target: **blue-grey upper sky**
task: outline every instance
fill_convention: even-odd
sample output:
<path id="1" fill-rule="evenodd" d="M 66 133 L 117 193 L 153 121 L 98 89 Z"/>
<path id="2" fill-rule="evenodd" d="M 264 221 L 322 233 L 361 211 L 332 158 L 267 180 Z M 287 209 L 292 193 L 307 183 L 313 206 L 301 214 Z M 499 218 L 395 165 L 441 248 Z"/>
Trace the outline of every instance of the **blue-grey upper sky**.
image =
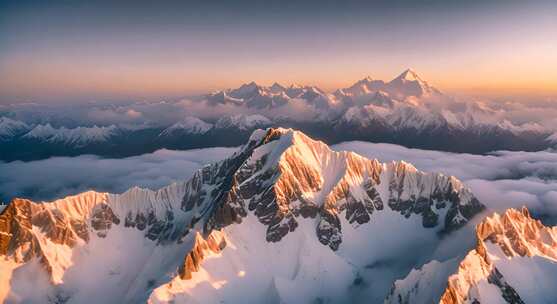
<path id="1" fill-rule="evenodd" d="M 146 99 L 180 96 L 233 86 L 252 80 L 266 84 L 276 81 L 286 84 L 295 82 L 317 85 L 329 90 L 346 85 L 366 76 L 382 79 L 391 78 L 407 67 L 412 67 L 426 79 L 442 89 L 452 91 L 511 94 L 556 94 L 557 84 L 557 1 L 318 1 L 97 1 L 0 1 L 0 103 Z"/>

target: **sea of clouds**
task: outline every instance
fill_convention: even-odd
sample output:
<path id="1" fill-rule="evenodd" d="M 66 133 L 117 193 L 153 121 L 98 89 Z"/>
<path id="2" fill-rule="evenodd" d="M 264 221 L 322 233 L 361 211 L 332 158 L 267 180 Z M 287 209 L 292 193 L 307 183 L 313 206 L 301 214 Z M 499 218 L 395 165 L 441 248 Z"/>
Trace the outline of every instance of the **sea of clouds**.
<path id="1" fill-rule="evenodd" d="M 88 155 L 73 157 L 56 157 L 40 161 L 0 163 L 0 200 L 6 202 L 15 197 L 22 197 L 37 200 L 49 200 L 93 189 L 98 191 L 120 193 L 133 186 L 157 189 L 174 181 L 187 179 L 197 170 L 205 164 L 217 161 L 231 155 L 238 148 L 208 148 L 194 150 L 182 151 L 160 150 L 149 154 L 119 159 L 109 159 Z M 557 217 L 557 153 L 549 151 L 531 152 L 518 152 L 500 151 L 485 155 L 462 154 L 406 148 L 398 145 L 361 142 L 347 142 L 332 146 L 334 150 L 348 150 L 385 162 L 396 160 L 404 160 L 424 171 L 454 175 L 470 187 L 479 200 L 493 210 L 500 211 L 510 207 L 527 206 L 535 215 Z"/>
<path id="2" fill-rule="evenodd" d="M 0 201 L 8 202 L 15 197 L 21 197 L 39 201 L 47 201 L 90 190 L 94 190 L 102 192 L 121 193 L 134 186 L 157 189 L 179 180 L 185 180 L 204 165 L 225 158 L 234 152 L 237 148 L 208 148 L 185 151 L 159 150 L 153 153 L 118 159 L 109 159 L 91 155 L 84 155 L 76 157 L 55 157 L 43 160 L 26 162 L 18 161 L 6 163 L 0 161 Z"/>

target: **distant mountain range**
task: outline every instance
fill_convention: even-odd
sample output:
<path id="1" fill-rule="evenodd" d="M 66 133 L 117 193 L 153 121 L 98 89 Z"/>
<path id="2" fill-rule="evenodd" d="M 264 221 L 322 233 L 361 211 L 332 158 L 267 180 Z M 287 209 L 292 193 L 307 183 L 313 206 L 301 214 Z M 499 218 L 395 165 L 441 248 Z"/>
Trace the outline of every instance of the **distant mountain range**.
<path id="1" fill-rule="evenodd" d="M 237 146 L 243 143 L 254 129 L 268 127 L 293 127 L 330 144 L 352 140 L 393 143 L 411 147 L 458 152 L 484 153 L 496 150 L 516 150 L 537 151 L 557 145 L 556 132 L 534 122 L 514 123 L 503 117 L 500 109 L 481 102 L 461 102 L 433 87 L 411 70 L 407 70 L 389 82 L 366 77 L 347 88 L 337 90 L 329 94 L 316 87 L 293 85 L 286 87 L 276 83 L 268 87 L 259 85 L 253 82 L 234 89 L 220 91 L 194 98 L 189 103 L 191 113 L 168 125 L 159 123 L 136 126 L 116 125 L 67 127 L 55 119 L 46 123 L 32 123 L 15 119 L 7 111 L 0 119 L 0 161 L 43 159 L 52 156 L 69 156 L 87 153 L 113 157 L 121 157 L 146 153 L 162 148 L 177 149 L 186 149 L 219 146 Z M 212 112 L 224 114 L 209 117 Z"/>

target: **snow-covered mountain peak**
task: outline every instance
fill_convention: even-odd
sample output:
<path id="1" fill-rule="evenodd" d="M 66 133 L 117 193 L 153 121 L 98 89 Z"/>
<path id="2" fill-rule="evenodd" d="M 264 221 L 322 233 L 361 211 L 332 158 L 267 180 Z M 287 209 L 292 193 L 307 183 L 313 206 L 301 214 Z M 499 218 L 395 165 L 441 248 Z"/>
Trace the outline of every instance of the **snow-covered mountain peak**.
<path id="1" fill-rule="evenodd" d="M 338 98 L 350 97 L 357 103 L 361 103 L 362 99 L 367 99 L 374 94 L 381 92 L 386 95 L 399 101 L 403 101 L 409 97 L 422 97 L 440 93 L 438 90 L 432 87 L 425 81 L 414 71 L 410 69 L 408 69 L 389 82 L 385 82 L 381 80 L 376 80 L 370 77 L 367 77 L 358 81 L 351 86 L 350 87 L 335 91 L 334 95 Z"/>
<path id="2" fill-rule="evenodd" d="M 269 88 L 272 93 L 277 94 L 284 93 L 286 89 L 285 87 L 276 82 Z"/>
<path id="3" fill-rule="evenodd" d="M 210 105 L 226 104 L 230 104 L 234 105 L 239 106 L 243 104 L 243 99 L 237 98 L 230 96 L 227 92 L 227 91 L 222 90 L 224 91 L 219 91 L 211 93 L 212 94 L 207 95 L 207 100 Z"/>
<path id="4" fill-rule="evenodd" d="M 258 92 L 264 89 L 264 88 L 253 81 L 252 82 L 245 84 L 242 85 L 238 88 L 230 91 L 230 95 L 236 98 L 242 98 L 251 97 L 253 94 Z"/>
<path id="5" fill-rule="evenodd" d="M 8 139 L 13 137 L 24 133 L 30 129 L 30 126 L 23 122 L 6 117 L 0 117 L 0 139 Z"/>
<path id="6" fill-rule="evenodd" d="M 39 138 L 43 138 L 48 137 L 55 133 L 56 133 L 56 129 L 52 127 L 53 126 L 49 123 L 45 124 L 41 124 L 34 127 L 31 131 L 26 134 L 26 137 Z"/>
<path id="7" fill-rule="evenodd" d="M 429 130 L 433 130 L 448 127 L 448 122 L 442 114 L 431 111 L 425 108 L 403 105 L 395 108 L 395 109 L 387 118 L 390 124 L 396 128 L 401 129 L 413 129 L 422 132 Z"/>
<path id="8" fill-rule="evenodd" d="M 363 128 L 370 126 L 377 125 L 384 126 L 386 125 L 385 116 L 387 111 L 382 108 L 371 105 L 366 106 L 353 106 L 346 110 L 342 117 L 339 119 L 339 123 L 350 126 L 358 127 Z"/>
<path id="9" fill-rule="evenodd" d="M 84 146 L 91 143 L 98 142 L 102 142 L 107 140 L 118 133 L 118 128 L 114 125 L 100 127 L 96 125 L 92 127 L 78 127 L 71 129 L 65 127 L 55 128 L 49 123 L 42 125 L 37 125 L 30 131 L 23 136 L 23 138 L 30 139 L 67 144 L 68 145 L 73 145 L 77 147 Z"/>
<path id="10" fill-rule="evenodd" d="M 375 80 L 369 76 L 365 78 L 358 81 L 351 86 L 347 88 L 345 88 L 337 92 L 350 96 L 355 97 L 362 96 L 374 93 L 384 88 L 385 83 L 381 80 Z"/>
<path id="11" fill-rule="evenodd" d="M 410 68 L 409 68 L 404 71 L 397 77 L 392 81 L 398 80 L 396 81 L 413 81 L 424 82 L 418 75 L 415 71 Z"/>
<path id="12" fill-rule="evenodd" d="M 251 130 L 257 127 L 262 127 L 267 126 L 272 124 L 271 120 L 264 116 L 259 114 L 247 115 L 240 114 L 236 115 L 230 116 L 220 118 L 215 124 L 215 128 L 223 129 L 228 128 L 235 128 L 241 130 Z"/>
<path id="13" fill-rule="evenodd" d="M 161 132 L 158 136 L 168 136 L 172 135 L 176 132 L 184 132 L 188 134 L 204 134 L 208 132 L 213 126 L 213 125 L 202 120 L 196 117 L 191 116 L 187 116 L 182 120 L 172 125 Z"/>
<path id="14" fill-rule="evenodd" d="M 241 169 L 242 175 L 251 176 L 245 183 L 238 177 L 240 188 L 246 187 L 252 196 L 253 190 L 262 195 L 271 188 L 275 194 L 274 199 L 281 214 L 277 219 L 279 224 L 266 236 L 273 240 L 282 238 L 287 229 L 294 229 L 297 221 L 288 212 L 326 212 L 322 219 L 323 231 L 318 228 L 318 236 L 322 233 L 331 236 L 322 242 L 336 250 L 342 241 L 339 223 L 334 222 L 340 211 L 348 208 L 346 220 L 362 224 L 370 220 L 370 216 L 375 208 L 383 208 L 383 202 L 392 201 L 390 207 L 397 209 L 398 200 L 408 201 L 430 195 L 428 191 L 458 193 L 459 203 L 453 202 L 453 208 L 459 209 L 458 204 L 462 204 L 463 210 L 449 215 L 452 218 L 443 220 L 448 225 L 445 229 L 450 230 L 460 225 L 470 217 L 470 212 L 463 209 L 478 210 L 480 204 L 455 178 L 438 175 L 430 175 L 420 172 L 410 165 L 403 162 L 397 162 L 390 164 L 381 164 L 376 160 L 370 160 L 351 152 L 334 152 L 323 142 L 313 140 L 301 132 L 287 129 L 269 130 L 277 139 L 255 149 L 252 155 Z M 392 183 L 399 184 L 401 192 L 393 199 L 387 194 L 380 195 L 380 188 L 375 188 L 379 183 L 381 174 L 389 174 Z M 437 225 L 438 215 L 432 211 L 424 211 L 423 215 L 424 226 Z M 262 213 L 260 219 L 265 222 L 270 214 Z M 264 180 L 273 181 L 262 183 L 256 176 L 265 176 Z M 406 203 L 401 204 L 402 209 L 407 208 Z M 323 227 L 333 225 L 330 230 Z"/>
<path id="15" fill-rule="evenodd" d="M 439 235 L 458 229 L 484 208 L 470 192 L 453 178 L 438 174 L 421 172 L 405 162 L 380 163 L 351 152 L 334 152 L 324 143 L 292 129 L 273 128 L 253 132 L 248 142 L 231 157 L 202 168 L 187 181 L 177 183 L 156 191 L 133 188 L 120 195 L 89 192 L 49 203 L 13 202 L 0 215 L 0 254 L 7 258 L 0 260 L 3 273 L 9 273 L 10 282 L 0 280 L 0 297 L 30 300 L 33 296 L 63 298 L 78 302 L 86 301 L 91 294 L 99 294 L 95 301 L 112 302 L 152 302 L 181 301 L 217 302 L 217 298 L 234 299 L 234 292 L 247 286 L 259 292 L 241 294 L 245 301 L 256 303 L 272 297 L 290 300 L 290 289 L 296 285 L 304 303 L 322 295 L 335 300 L 342 299 L 358 276 L 377 275 L 369 266 L 417 247 L 432 248 L 440 241 Z M 17 267 L 28 267 L 34 273 L 46 273 L 46 281 L 35 290 L 20 288 L 30 282 Z M 388 284 L 379 284 L 366 291 L 375 299 L 388 293 Z M 408 266 L 401 265 L 396 275 L 409 271 Z"/>
<path id="16" fill-rule="evenodd" d="M 324 290 L 307 283 L 312 278 L 318 277 L 319 285 L 326 285 L 327 297 L 347 296 L 345 287 L 336 289 L 339 277 L 346 277 L 349 282 L 354 280 L 353 274 L 375 259 L 381 260 L 384 256 L 369 248 L 378 248 L 376 243 L 370 242 L 369 237 L 386 228 L 387 222 L 397 223 L 387 229 L 392 233 L 405 236 L 405 241 L 397 242 L 397 252 L 407 245 L 412 246 L 417 238 L 423 246 L 423 238 L 411 236 L 416 233 L 429 233 L 436 238 L 439 232 L 457 229 L 482 208 L 472 195 L 452 178 L 434 174 L 424 174 L 405 162 L 382 164 L 350 152 L 333 152 L 323 143 L 292 129 L 271 129 L 254 131 L 248 143 L 233 159 L 242 159 L 222 207 L 222 214 L 241 215 L 234 222 L 242 224 L 227 226 L 216 235 L 206 240 L 213 245 L 198 241 L 199 248 L 192 250 L 184 260 L 179 276 L 154 291 L 149 300 L 156 302 L 197 300 L 236 299 L 233 293 L 219 287 L 226 282 L 240 287 L 244 278 L 256 274 L 257 279 L 244 281 L 251 286 L 262 291 L 261 295 L 243 294 L 252 301 L 259 302 L 271 296 L 288 300 L 294 285 L 300 289 L 294 302 L 306 302 L 313 296 L 323 296 Z M 328 269 L 335 264 L 334 280 L 315 272 L 323 268 Z M 210 294 L 199 290 L 200 282 L 205 282 L 219 290 Z M 300 257 L 294 252 L 306 252 L 292 270 L 282 275 L 284 270 L 292 268 L 291 259 Z M 415 209 L 415 203 L 433 199 L 431 209 L 425 206 Z M 256 247 L 262 255 L 249 254 Z M 376 297 L 387 291 L 378 287 Z M 262 227 L 264 234 L 254 231 L 254 227 Z M 390 250 L 384 258 L 393 258 Z M 328 252 L 336 251 L 332 260 Z M 230 160 L 226 162 L 231 165 L 239 162 Z M 210 276 L 219 269 L 218 277 Z M 330 248 L 323 252 L 323 245 Z M 212 227 L 224 227 L 213 223 Z M 256 269 L 268 269 L 263 273 Z M 269 284 L 273 287 L 268 291 Z"/>
<path id="17" fill-rule="evenodd" d="M 410 69 L 407 69 L 397 77 L 392 80 L 386 84 L 385 90 L 391 95 L 396 98 L 403 100 L 409 97 L 417 97 L 428 96 L 434 94 L 438 95 L 441 94 L 439 90 L 431 86 L 424 80 L 414 71 Z"/>

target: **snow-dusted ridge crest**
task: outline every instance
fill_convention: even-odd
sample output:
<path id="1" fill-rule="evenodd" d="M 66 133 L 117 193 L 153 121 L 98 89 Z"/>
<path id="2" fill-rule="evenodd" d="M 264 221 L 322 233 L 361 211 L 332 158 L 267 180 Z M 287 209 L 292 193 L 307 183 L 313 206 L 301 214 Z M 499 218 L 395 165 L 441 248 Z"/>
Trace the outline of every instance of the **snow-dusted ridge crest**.
<path id="1" fill-rule="evenodd" d="M 52 127 L 50 123 L 45 124 L 47 125 L 37 125 L 27 133 L 23 135 L 23 138 L 39 140 L 54 143 L 60 143 L 68 145 L 73 145 L 77 147 L 84 146 L 91 143 L 107 141 L 118 133 L 118 128 L 114 125 L 98 127 L 99 126 L 87 127 L 78 127 L 71 129 L 64 127 L 56 128 Z"/>
<path id="2" fill-rule="evenodd" d="M 423 173 L 404 161 L 383 164 L 351 152 L 334 152 L 325 144 L 292 129 L 273 128 L 254 131 L 248 142 L 231 157 L 200 169 L 187 181 L 176 183 L 156 191 L 133 188 L 122 194 L 99 193 L 91 191 L 48 203 L 37 203 L 22 199 L 13 200 L 0 214 L 0 255 L 5 257 L 0 266 L 10 275 L 10 281 L 0 281 L 0 298 L 7 301 L 33 300 L 38 294 L 20 289 L 27 284 L 18 268 L 46 270 L 47 283 L 42 295 L 54 299 L 63 299 L 80 302 L 85 300 L 88 292 L 99 292 L 104 289 L 114 289 L 112 293 L 105 292 L 106 301 L 115 302 L 160 301 L 166 297 L 176 300 L 205 275 L 204 259 L 213 256 L 227 257 L 243 242 L 260 246 L 283 246 L 304 235 L 305 242 L 318 245 L 319 254 L 342 256 L 353 265 L 371 263 L 351 254 L 360 246 L 373 246 L 373 242 L 362 239 L 364 244 L 353 244 L 354 238 L 344 238 L 345 233 L 367 236 L 384 220 L 399 222 L 392 233 L 403 233 L 401 229 L 409 229 L 432 237 L 458 229 L 485 207 L 456 178 L 433 173 Z M 89 272 L 98 276 L 86 291 L 80 286 L 86 283 L 80 275 Z M 247 238 L 241 236 L 244 229 L 260 231 Z M 281 299 L 285 297 L 278 282 L 273 291 Z M 178 285 L 187 289 L 173 290 Z M 124 287 L 117 289 L 109 283 Z"/>

